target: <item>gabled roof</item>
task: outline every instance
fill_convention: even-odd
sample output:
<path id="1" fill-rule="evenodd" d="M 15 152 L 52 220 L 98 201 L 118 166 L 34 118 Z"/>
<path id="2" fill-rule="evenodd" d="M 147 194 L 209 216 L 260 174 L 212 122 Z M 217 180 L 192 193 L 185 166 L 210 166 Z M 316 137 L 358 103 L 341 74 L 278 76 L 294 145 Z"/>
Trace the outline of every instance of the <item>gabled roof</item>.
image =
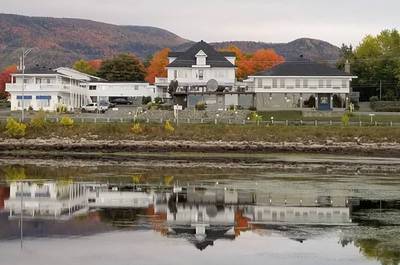
<path id="1" fill-rule="evenodd" d="M 236 67 L 232 63 L 225 58 L 227 53 L 221 53 L 217 51 L 210 45 L 204 41 L 200 41 L 194 45 L 185 52 L 181 53 L 170 53 L 169 57 L 174 57 L 171 55 L 177 55 L 177 58 L 170 64 L 166 67 L 191 67 L 196 64 L 196 54 L 202 50 L 207 56 L 207 65 L 210 65 L 212 67 Z M 232 52 L 228 54 L 232 57 Z"/>
<path id="2" fill-rule="evenodd" d="M 268 70 L 257 73 L 253 76 L 349 76 L 353 76 L 350 74 L 335 68 L 326 65 L 321 63 L 314 62 L 301 58 L 297 60 L 285 62 L 274 67 Z"/>

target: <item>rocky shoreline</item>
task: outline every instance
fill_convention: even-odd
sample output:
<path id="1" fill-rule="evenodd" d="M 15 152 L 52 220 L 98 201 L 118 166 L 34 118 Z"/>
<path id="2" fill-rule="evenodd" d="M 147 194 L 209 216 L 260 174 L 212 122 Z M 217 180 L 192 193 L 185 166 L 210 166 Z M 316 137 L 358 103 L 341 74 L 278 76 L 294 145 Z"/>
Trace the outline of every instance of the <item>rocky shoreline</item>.
<path id="1" fill-rule="evenodd" d="M 292 153 L 325 154 L 355 155 L 366 156 L 400 157 L 400 144 L 387 142 L 379 143 L 362 143 L 358 141 L 350 142 L 340 142 L 328 141 L 320 143 L 310 141 L 304 142 L 283 142 L 277 143 L 267 142 L 237 141 L 208 141 L 204 142 L 194 141 L 184 141 L 178 140 L 170 141 L 143 141 L 121 140 L 105 140 L 69 139 L 51 138 L 49 139 L 0 139 L 0 152 L 9 154 L 15 151 L 32 151 L 55 152 L 95 152 L 104 153 L 135 152 L 158 152 L 162 153 L 171 152 L 188 152 L 211 153 Z"/>

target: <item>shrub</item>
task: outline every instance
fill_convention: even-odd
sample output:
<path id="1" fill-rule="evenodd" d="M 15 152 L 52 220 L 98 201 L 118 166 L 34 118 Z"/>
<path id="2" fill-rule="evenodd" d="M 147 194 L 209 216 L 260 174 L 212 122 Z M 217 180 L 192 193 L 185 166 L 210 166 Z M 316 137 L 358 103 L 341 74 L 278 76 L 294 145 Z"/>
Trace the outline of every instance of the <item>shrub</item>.
<path id="1" fill-rule="evenodd" d="M 144 130 L 141 125 L 140 123 L 134 123 L 132 127 L 131 128 L 131 132 L 136 135 L 142 134 Z"/>
<path id="2" fill-rule="evenodd" d="M 163 103 L 162 98 L 158 97 L 157 96 L 154 100 L 155 103 L 158 104 L 162 104 Z"/>
<path id="3" fill-rule="evenodd" d="M 229 111 L 235 111 L 235 105 L 230 105 L 228 108 Z"/>
<path id="4" fill-rule="evenodd" d="M 14 119 L 13 118 L 9 118 L 7 119 L 6 130 L 6 134 L 11 137 L 18 138 L 25 136 L 26 132 L 26 125 L 22 123 L 18 122 Z"/>
<path id="5" fill-rule="evenodd" d="M 339 108 L 343 106 L 343 100 L 341 96 L 336 94 L 333 97 L 333 107 L 335 108 Z"/>
<path id="6" fill-rule="evenodd" d="M 173 133 L 174 133 L 175 129 L 171 123 L 170 121 L 166 121 L 164 125 L 164 131 L 170 134 Z"/>
<path id="7" fill-rule="evenodd" d="M 195 109 L 200 111 L 201 110 L 205 110 L 206 108 L 206 103 L 204 102 L 199 102 L 195 105 Z"/>
<path id="8" fill-rule="evenodd" d="M 146 97 L 143 97 L 142 100 L 142 105 L 146 105 L 150 103 L 152 100 L 150 96 Z"/>
<path id="9" fill-rule="evenodd" d="M 350 117 L 349 113 L 345 113 L 342 117 L 341 119 L 343 126 L 347 126 L 349 125 Z"/>
<path id="10" fill-rule="evenodd" d="M 371 102 L 375 102 L 379 101 L 379 98 L 377 96 L 374 96 L 370 97 L 369 101 Z"/>
<path id="11" fill-rule="evenodd" d="M 252 107 L 254 106 L 248 108 L 250 109 L 248 110 L 252 111 L 256 111 L 257 110 L 256 107 Z"/>
<path id="12" fill-rule="evenodd" d="M 252 121 L 262 121 L 262 116 L 260 115 L 256 112 L 251 112 L 249 116 L 249 119 Z"/>
<path id="13" fill-rule="evenodd" d="M 33 128 L 37 129 L 41 129 L 45 127 L 47 124 L 46 119 L 46 115 L 44 111 L 39 111 L 33 116 L 30 123 L 32 127 Z"/>
<path id="14" fill-rule="evenodd" d="M 74 124 L 74 120 L 71 118 L 67 116 L 63 116 L 60 121 L 60 124 L 63 126 L 72 126 Z"/>
<path id="15" fill-rule="evenodd" d="M 64 105 L 60 105 L 56 107 L 58 108 L 55 110 L 59 113 L 66 113 L 68 110 L 66 106 Z"/>
<path id="16" fill-rule="evenodd" d="M 304 106 L 306 106 L 310 108 L 314 108 L 316 104 L 316 100 L 314 96 L 312 95 L 311 95 L 308 100 L 304 101 Z"/>

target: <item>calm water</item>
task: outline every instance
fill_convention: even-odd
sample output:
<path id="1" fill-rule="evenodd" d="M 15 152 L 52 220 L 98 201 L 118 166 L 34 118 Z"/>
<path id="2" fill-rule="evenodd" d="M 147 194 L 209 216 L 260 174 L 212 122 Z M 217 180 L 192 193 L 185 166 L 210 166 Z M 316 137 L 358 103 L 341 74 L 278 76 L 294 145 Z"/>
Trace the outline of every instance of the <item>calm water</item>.
<path id="1" fill-rule="evenodd" d="M 353 159 L 351 165 L 309 162 L 297 166 L 291 158 L 290 164 L 239 164 L 188 164 L 182 161 L 142 161 L 138 163 L 122 163 L 118 165 L 104 161 L 91 162 L 71 161 L 1 161 L 0 168 L 0 264 L 97 264 L 325 264 L 400 264 L 400 175 L 397 166 L 384 165 L 378 161 Z M 23 236 L 20 228 L 21 204 L 23 211 Z"/>

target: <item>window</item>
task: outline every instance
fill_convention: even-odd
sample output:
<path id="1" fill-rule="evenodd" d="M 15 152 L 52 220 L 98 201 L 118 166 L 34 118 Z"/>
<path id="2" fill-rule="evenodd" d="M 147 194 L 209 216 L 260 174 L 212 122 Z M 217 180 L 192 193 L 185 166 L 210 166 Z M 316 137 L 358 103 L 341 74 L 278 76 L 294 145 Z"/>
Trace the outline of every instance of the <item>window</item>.
<path id="1" fill-rule="evenodd" d="M 301 84 L 301 82 L 298 78 L 296 81 L 295 79 L 295 86 L 296 88 L 300 88 Z"/>
<path id="2" fill-rule="evenodd" d="M 308 81 L 309 80 L 305 79 L 303 81 L 303 88 L 308 88 Z"/>
<path id="3" fill-rule="evenodd" d="M 92 85 L 90 85 L 89 88 L 89 90 L 95 90 L 98 88 L 96 86 Z"/>
<path id="4" fill-rule="evenodd" d="M 324 86 L 324 80 L 318 80 L 318 86 L 319 88 L 323 88 Z"/>
<path id="5" fill-rule="evenodd" d="M 278 84 L 278 80 L 277 79 L 273 79 L 272 82 L 272 86 L 273 88 L 277 88 Z"/>
<path id="6" fill-rule="evenodd" d="M 285 84 L 285 79 L 280 79 L 280 88 L 285 88 L 286 87 Z"/>
<path id="7" fill-rule="evenodd" d="M 36 96 L 37 105 L 39 109 L 43 108 L 50 107 L 51 96 Z"/>
<path id="8" fill-rule="evenodd" d="M 262 83 L 263 80 L 260 78 L 258 79 L 257 80 L 257 86 L 258 88 L 262 88 L 263 81 Z"/>
<path id="9" fill-rule="evenodd" d="M 178 71 L 176 70 L 174 70 L 174 79 L 177 79 L 178 75 Z"/>
<path id="10" fill-rule="evenodd" d="M 342 80 L 342 88 L 347 88 L 348 86 L 348 81 L 346 80 Z"/>
<path id="11" fill-rule="evenodd" d="M 198 76 L 199 80 L 203 80 L 204 76 L 204 70 L 199 70 L 198 72 Z"/>
<path id="12" fill-rule="evenodd" d="M 327 88 L 331 88 L 332 86 L 332 80 L 326 80 L 326 86 Z"/>
<path id="13" fill-rule="evenodd" d="M 134 88 L 134 90 L 139 90 L 139 86 L 137 85 L 135 85 Z"/>

